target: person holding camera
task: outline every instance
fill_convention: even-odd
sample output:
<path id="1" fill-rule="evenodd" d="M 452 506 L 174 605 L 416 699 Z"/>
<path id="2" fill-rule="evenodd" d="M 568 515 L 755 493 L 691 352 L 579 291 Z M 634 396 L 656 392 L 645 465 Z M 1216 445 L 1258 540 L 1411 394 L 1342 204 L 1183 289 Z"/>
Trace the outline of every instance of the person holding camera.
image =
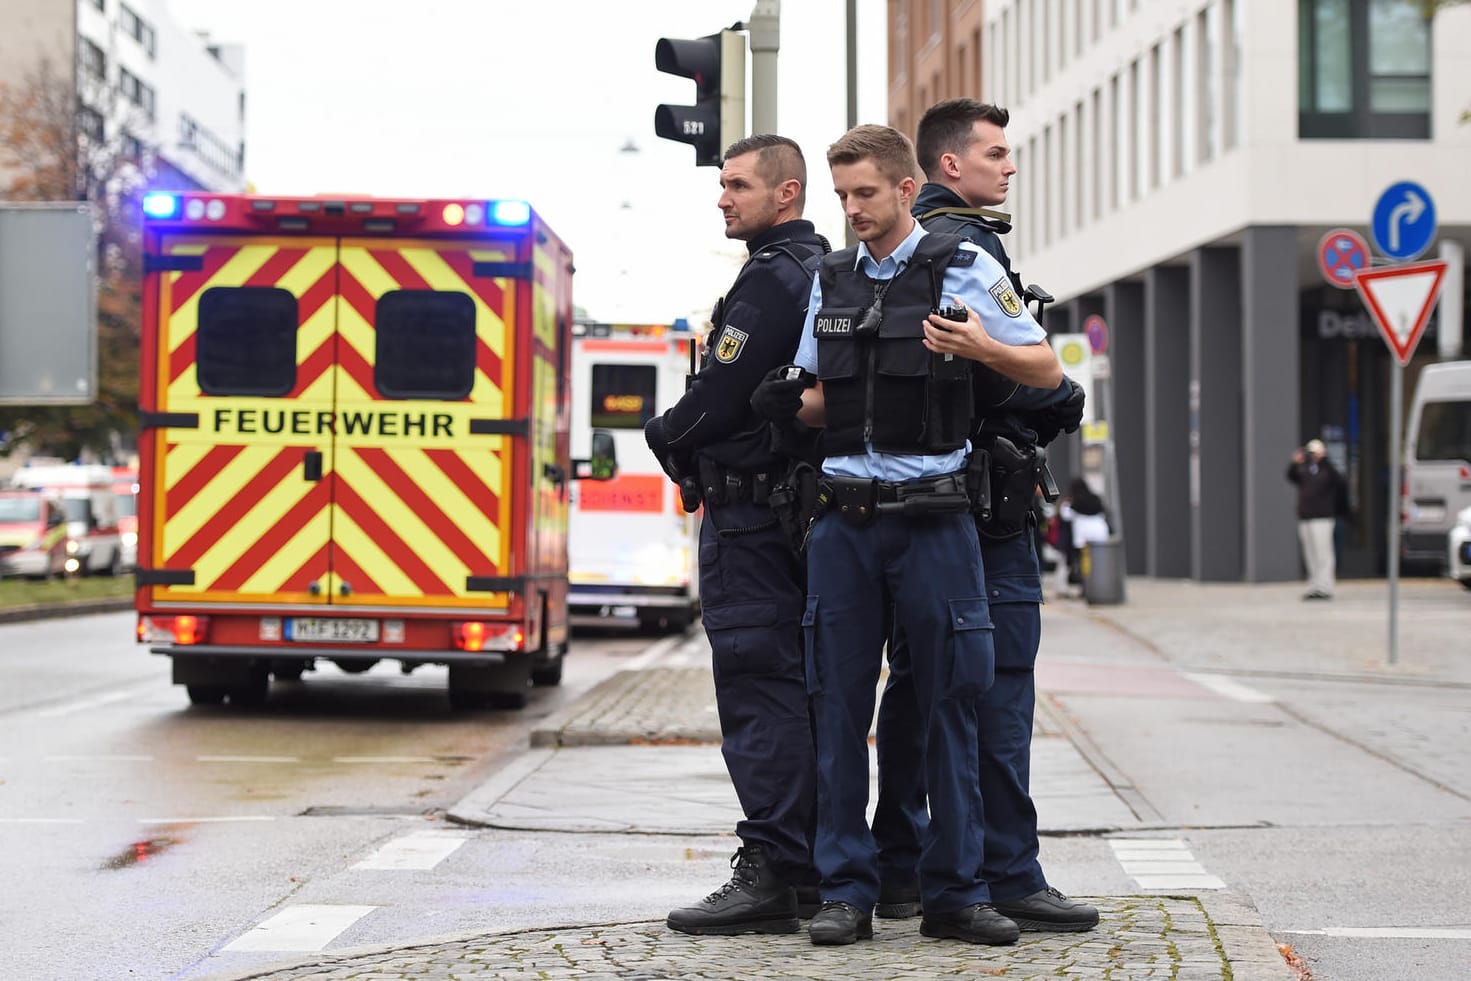
<path id="1" fill-rule="evenodd" d="M 1327 458 L 1325 444 L 1316 437 L 1294 452 L 1286 472 L 1287 479 L 1297 487 L 1296 510 L 1300 540 L 1310 588 L 1303 596 L 1303 600 L 1331 600 L 1334 592 L 1336 572 L 1334 544 L 1334 533 L 1337 515 L 1342 509 L 1345 487 L 1342 477 Z"/>
<path id="2" fill-rule="evenodd" d="M 873 936 L 872 913 L 880 888 L 875 845 L 866 817 L 869 777 L 867 741 L 890 612 L 903 622 L 910 641 L 923 757 L 931 813 L 918 870 L 924 910 L 921 933 L 987 944 L 1012 944 L 1018 937 L 1017 924 L 996 912 L 981 874 L 983 813 L 978 774 L 975 700 L 993 681 L 994 651 L 980 550 L 966 494 L 964 468 L 972 416 L 971 362 L 981 361 L 1026 384 L 1052 390 L 1062 381 L 1057 360 L 1002 267 L 983 250 L 952 235 L 926 233 L 911 215 L 917 166 L 909 139 L 890 127 L 863 125 L 846 132 L 827 152 L 834 186 L 859 245 L 826 256 L 814 282 L 795 363 L 805 374 L 794 381 L 772 372 L 753 395 L 753 404 L 779 425 L 796 416 L 807 426 L 822 426 L 823 474 L 829 505 L 811 525 L 808 541 L 807 669 L 818 747 L 818 823 L 813 855 L 822 878 L 822 907 L 808 928 L 813 944 L 846 944 Z"/>
<path id="3" fill-rule="evenodd" d="M 768 370 L 793 359 L 817 260 L 828 251 L 827 242 L 803 216 L 807 178 L 804 157 L 795 141 L 776 135 L 755 135 L 732 144 L 724 153 L 719 203 L 728 237 L 745 241 L 750 256 L 712 315 L 713 327 L 703 366 L 681 400 L 646 425 L 646 440 L 674 479 L 695 479 L 705 509 L 700 531 L 699 564 L 703 626 L 709 639 L 724 760 L 745 817 L 735 826 L 742 843 L 734 855 L 732 879 L 698 903 L 669 912 L 667 927 L 688 934 L 790 933 L 800 929 L 798 891 L 815 912 L 818 887 L 810 850 L 817 781 L 799 624 L 806 593 L 803 564 L 769 506 L 771 491 L 784 474 L 788 463 L 772 451 L 766 424 L 748 405 L 753 391 Z"/>

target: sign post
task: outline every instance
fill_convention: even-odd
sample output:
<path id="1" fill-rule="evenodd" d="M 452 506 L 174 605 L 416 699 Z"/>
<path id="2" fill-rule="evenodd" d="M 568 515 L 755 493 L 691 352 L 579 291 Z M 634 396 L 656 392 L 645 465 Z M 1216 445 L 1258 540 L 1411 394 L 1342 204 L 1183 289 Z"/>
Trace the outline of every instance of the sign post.
<path id="1" fill-rule="evenodd" d="M 1355 286 L 1395 357 L 1391 370 L 1390 423 L 1390 450 L 1391 474 L 1389 502 L 1387 573 L 1389 600 L 1389 634 L 1388 663 L 1397 662 L 1397 590 L 1399 574 L 1400 530 L 1400 476 L 1403 421 L 1402 417 L 1403 371 L 1420 339 L 1437 301 L 1448 265 L 1445 261 L 1436 260 L 1355 272 Z"/>

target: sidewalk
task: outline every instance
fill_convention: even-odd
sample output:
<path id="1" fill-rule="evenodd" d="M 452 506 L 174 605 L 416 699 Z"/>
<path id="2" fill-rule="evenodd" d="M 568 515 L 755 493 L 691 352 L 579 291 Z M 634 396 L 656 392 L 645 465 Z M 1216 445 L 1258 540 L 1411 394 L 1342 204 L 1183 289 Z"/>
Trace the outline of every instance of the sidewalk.
<path id="1" fill-rule="evenodd" d="M 922 938 L 916 920 L 876 920 L 874 941 L 838 948 L 814 948 L 804 933 L 773 937 L 697 938 L 671 932 L 640 903 L 637 916 L 609 923 L 606 911 L 526 929 L 431 938 L 410 946 L 345 949 L 269 969 L 259 967 L 231 978 L 369 979 L 491 977 L 606 979 L 924 979 L 945 976 L 1003 976 L 1009 979 L 1079 978 L 1286 981 L 1294 978 L 1247 897 L 1223 891 L 1171 889 L 1090 897 L 1103 914 L 1099 928 L 1084 934 L 1024 933 L 1016 946 L 995 948 Z M 1046 610 L 1032 785 L 1054 880 L 1088 879 L 1067 862 L 1069 843 L 1176 835 L 1110 771 L 1107 759 L 1060 707 L 1059 693 L 1107 685 L 1181 693 L 1217 661 L 1244 650 L 1265 629 L 1283 640 L 1254 665 L 1250 654 L 1233 669 L 1422 684 L 1433 678 L 1464 685 L 1471 671 L 1458 660 L 1465 619 L 1444 583 L 1421 579 L 1401 585 L 1401 662 L 1384 663 L 1384 581 L 1343 583 L 1332 604 L 1303 604 L 1300 584 L 1220 585 L 1130 579 L 1125 605 L 1095 608 L 1077 600 L 1052 600 Z M 704 637 L 692 632 L 685 645 L 656 667 L 616 674 L 534 730 L 531 750 L 453 807 L 449 817 L 461 825 L 519 833 L 600 836 L 611 846 L 684 836 L 695 850 L 728 841 L 738 809 L 721 758 Z M 1104 652 L 1111 677 L 1101 678 L 1078 652 Z M 1184 667 L 1168 653 L 1184 651 Z"/>

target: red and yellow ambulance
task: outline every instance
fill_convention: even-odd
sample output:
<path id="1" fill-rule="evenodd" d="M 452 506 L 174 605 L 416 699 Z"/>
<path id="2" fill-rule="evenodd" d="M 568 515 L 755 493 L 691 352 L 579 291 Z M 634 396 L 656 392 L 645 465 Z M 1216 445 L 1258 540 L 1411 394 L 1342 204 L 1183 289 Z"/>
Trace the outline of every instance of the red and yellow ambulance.
<path id="1" fill-rule="evenodd" d="M 354 672 L 391 658 L 408 670 L 424 664 L 447 664 L 450 701 L 458 707 L 524 705 L 528 684 L 558 684 L 567 647 L 570 355 L 572 261 L 570 251 L 528 205 L 515 201 L 250 196 L 192 193 L 147 195 L 140 416 L 137 628 L 139 641 L 172 658 L 173 678 L 196 703 L 255 703 L 266 697 L 270 678 L 295 679 L 321 658 Z"/>

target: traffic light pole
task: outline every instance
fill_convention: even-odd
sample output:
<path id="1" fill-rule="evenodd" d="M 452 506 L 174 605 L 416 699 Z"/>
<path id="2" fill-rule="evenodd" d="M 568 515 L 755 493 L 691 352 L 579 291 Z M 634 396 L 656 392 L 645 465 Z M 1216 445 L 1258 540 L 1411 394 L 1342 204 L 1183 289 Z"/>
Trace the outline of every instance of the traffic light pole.
<path id="1" fill-rule="evenodd" d="M 751 119 L 751 132 L 759 134 L 778 133 L 777 93 L 778 89 L 778 58 L 780 27 L 780 0 L 757 0 L 748 22 L 752 66 L 751 83 L 752 102 Z"/>

